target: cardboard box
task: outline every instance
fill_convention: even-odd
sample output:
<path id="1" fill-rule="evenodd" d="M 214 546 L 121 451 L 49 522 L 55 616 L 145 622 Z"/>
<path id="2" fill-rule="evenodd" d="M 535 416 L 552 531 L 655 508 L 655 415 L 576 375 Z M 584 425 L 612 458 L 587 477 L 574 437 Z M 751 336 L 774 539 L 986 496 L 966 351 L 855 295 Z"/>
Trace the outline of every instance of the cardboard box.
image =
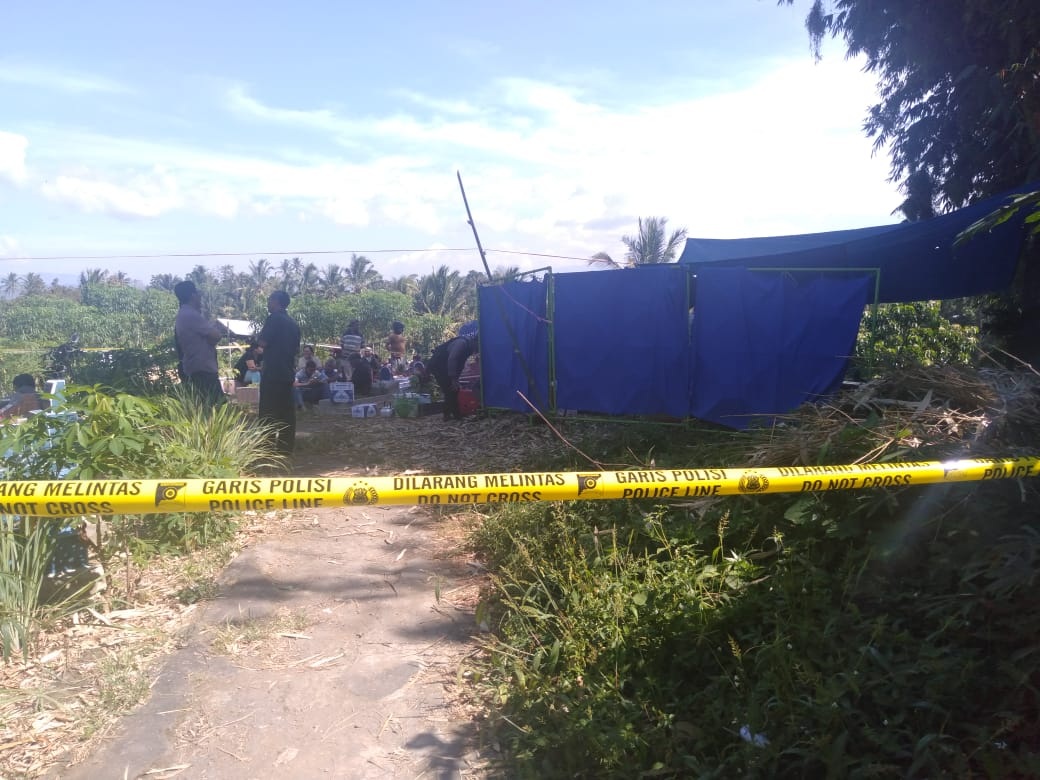
<path id="1" fill-rule="evenodd" d="M 376 417 L 377 411 L 375 404 L 354 404 L 351 410 L 352 417 L 359 418 Z"/>
<path id="2" fill-rule="evenodd" d="M 354 386 L 352 382 L 333 382 L 329 384 L 330 399 L 334 404 L 345 403 L 351 403 L 355 400 L 354 390 Z"/>

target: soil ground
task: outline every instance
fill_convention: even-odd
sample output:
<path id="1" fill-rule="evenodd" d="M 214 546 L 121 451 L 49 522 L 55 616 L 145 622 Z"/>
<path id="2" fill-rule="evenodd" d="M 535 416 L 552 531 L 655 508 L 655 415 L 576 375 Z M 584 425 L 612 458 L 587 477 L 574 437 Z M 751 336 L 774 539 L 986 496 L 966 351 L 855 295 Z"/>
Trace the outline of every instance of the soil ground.
<path id="1" fill-rule="evenodd" d="M 218 596 L 202 605 L 177 648 L 156 671 L 149 698 L 79 764 L 52 766 L 46 777 L 67 780 L 122 778 L 467 778 L 487 776 L 488 756 L 477 749 L 475 714 L 460 695 L 467 661 L 478 651 L 474 615 L 482 576 L 479 564 L 461 550 L 461 516 L 431 513 L 416 507 L 343 507 L 299 510 L 286 516 L 255 519 L 264 531 L 234 559 L 220 577 Z M 387 474 L 406 470 L 446 473 L 472 470 L 472 443 L 505 423 L 473 420 L 451 424 L 437 418 L 372 420 L 319 417 L 301 422 L 294 473 L 301 475 Z M 508 470 L 511 455 L 479 455 L 484 464 Z M 523 448 L 523 435 L 514 437 L 513 455 Z"/>

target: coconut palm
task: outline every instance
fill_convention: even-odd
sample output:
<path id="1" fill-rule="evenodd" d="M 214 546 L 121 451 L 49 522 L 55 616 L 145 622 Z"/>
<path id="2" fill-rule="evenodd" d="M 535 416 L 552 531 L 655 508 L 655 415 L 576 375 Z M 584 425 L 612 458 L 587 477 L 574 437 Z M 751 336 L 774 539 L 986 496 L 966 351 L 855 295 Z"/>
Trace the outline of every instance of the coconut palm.
<path id="1" fill-rule="evenodd" d="M 0 288 L 7 297 L 15 297 L 20 289 L 21 280 L 17 273 L 12 272 L 5 276 L 2 283 L 0 283 Z"/>
<path id="2" fill-rule="evenodd" d="M 419 289 L 414 299 L 417 312 L 450 316 L 459 310 L 464 302 L 466 286 L 458 271 L 451 270 L 446 265 L 442 265 L 431 274 L 422 276 L 419 281 Z"/>
<path id="3" fill-rule="evenodd" d="M 382 280 L 381 274 L 372 267 L 372 262 L 362 255 L 352 254 L 349 267 L 345 271 L 347 288 L 356 293 L 371 289 Z"/>
<path id="4" fill-rule="evenodd" d="M 152 276 L 149 282 L 148 287 L 169 292 L 173 292 L 174 287 L 180 280 L 178 276 L 168 273 L 156 274 Z"/>
<path id="5" fill-rule="evenodd" d="M 685 228 L 676 230 L 666 238 L 667 217 L 647 217 L 638 219 L 638 232 L 636 236 L 623 236 L 621 240 L 625 245 L 627 250 L 623 262 L 618 262 L 605 252 L 597 253 L 587 260 L 589 265 L 598 265 L 610 268 L 621 268 L 652 264 L 670 263 L 676 261 L 676 254 L 688 234 Z"/>
<path id="6" fill-rule="evenodd" d="M 89 284 L 105 284 L 108 280 L 108 271 L 100 268 L 88 268 L 81 272 L 79 279 L 79 284 L 81 287 Z"/>
<path id="7" fill-rule="evenodd" d="M 399 292 L 409 296 L 414 296 L 419 289 L 418 282 L 419 277 L 415 273 L 403 276 L 384 281 L 383 285 L 383 289 Z"/>
<path id="8" fill-rule="evenodd" d="M 298 279 L 298 288 L 297 292 L 302 295 L 315 294 L 320 290 L 320 274 L 317 267 L 314 263 L 308 263 L 301 268 Z"/>
<path id="9" fill-rule="evenodd" d="M 327 299 L 333 299 L 339 297 L 347 292 L 347 278 L 343 268 L 336 264 L 328 264 L 319 274 L 319 278 L 322 289 L 321 296 Z"/>
<path id="10" fill-rule="evenodd" d="M 26 296 L 41 295 L 46 292 L 46 285 L 41 275 L 34 272 L 30 272 L 23 277 L 21 285 L 22 294 Z"/>

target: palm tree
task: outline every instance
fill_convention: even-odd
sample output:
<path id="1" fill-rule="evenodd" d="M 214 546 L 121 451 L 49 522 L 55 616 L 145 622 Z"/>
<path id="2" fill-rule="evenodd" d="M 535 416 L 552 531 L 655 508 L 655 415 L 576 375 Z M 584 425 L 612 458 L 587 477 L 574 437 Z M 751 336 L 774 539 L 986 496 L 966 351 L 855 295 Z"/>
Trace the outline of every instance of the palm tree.
<path id="1" fill-rule="evenodd" d="M 151 278 L 148 287 L 168 292 L 173 292 L 173 289 L 180 280 L 178 276 L 169 273 L 155 274 Z"/>
<path id="2" fill-rule="evenodd" d="M 313 263 L 309 263 L 300 270 L 298 285 L 298 294 L 304 295 L 316 293 L 319 289 L 320 285 L 320 275 L 316 265 Z"/>
<path id="3" fill-rule="evenodd" d="M 450 316 L 459 309 L 465 298 L 465 284 L 458 271 L 450 270 L 446 265 L 442 265 L 435 271 L 429 275 L 422 276 L 419 281 L 419 290 L 415 297 L 415 307 L 418 312 Z"/>
<path id="4" fill-rule="evenodd" d="M 109 274 L 106 281 L 108 285 L 117 287 L 130 285 L 132 281 L 126 272 L 122 271 L 119 271 L 113 274 Z"/>
<path id="5" fill-rule="evenodd" d="M 330 264 L 320 272 L 319 277 L 322 287 L 321 296 L 327 299 L 333 299 L 343 295 L 346 291 L 346 276 L 343 269 L 338 264 Z"/>
<path id="6" fill-rule="evenodd" d="M 5 295 L 12 298 L 16 296 L 20 287 L 20 278 L 17 273 L 11 272 L 4 279 L 0 285 L 2 285 L 2 290 Z"/>
<path id="7" fill-rule="evenodd" d="M 292 295 L 297 293 L 299 289 L 299 273 L 302 269 L 302 264 L 299 258 L 287 259 L 282 260 L 279 266 L 279 283 L 280 289 L 284 290 Z"/>
<path id="8" fill-rule="evenodd" d="M 23 277 L 22 282 L 22 293 L 24 296 L 41 295 L 46 292 L 46 285 L 41 275 L 34 272 L 30 272 Z"/>
<path id="9" fill-rule="evenodd" d="M 668 263 L 674 262 L 678 251 L 687 234 L 686 228 L 674 231 L 666 240 L 667 217 L 647 217 L 638 219 L 638 234 L 634 237 L 625 235 L 621 239 L 627 249 L 623 262 L 616 261 L 607 253 L 600 251 L 587 260 L 589 265 L 599 265 L 611 268 L 635 267 L 642 265 Z"/>
<path id="10" fill-rule="evenodd" d="M 271 263 L 265 258 L 261 258 L 255 262 L 249 261 L 249 273 L 254 291 L 259 298 L 265 291 L 272 272 Z"/>
<path id="11" fill-rule="evenodd" d="M 350 264 L 345 273 L 347 287 L 353 292 L 357 293 L 374 287 L 382 278 L 381 274 L 372 267 L 372 262 L 362 255 L 352 254 Z"/>
<path id="12" fill-rule="evenodd" d="M 194 282 L 199 289 L 202 290 L 212 285 L 214 281 L 213 276 L 205 266 L 199 264 L 194 267 L 191 272 L 187 274 L 186 278 Z"/>
<path id="13" fill-rule="evenodd" d="M 519 267 L 515 266 L 503 267 L 505 266 L 497 266 L 492 272 L 492 277 L 491 281 L 495 283 L 503 283 L 516 281 L 520 278 L 521 274 Z"/>
<path id="14" fill-rule="evenodd" d="M 386 290 L 399 292 L 409 296 L 414 296 L 418 290 L 418 275 L 414 274 L 410 274 L 400 277 L 396 277 L 384 282 L 384 287 Z"/>
<path id="15" fill-rule="evenodd" d="M 79 284 L 81 287 L 89 284 L 103 284 L 107 282 L 108 278 L 108 271 L 100 268 L 88 268 L 81 272 L 79 279 Z"/>

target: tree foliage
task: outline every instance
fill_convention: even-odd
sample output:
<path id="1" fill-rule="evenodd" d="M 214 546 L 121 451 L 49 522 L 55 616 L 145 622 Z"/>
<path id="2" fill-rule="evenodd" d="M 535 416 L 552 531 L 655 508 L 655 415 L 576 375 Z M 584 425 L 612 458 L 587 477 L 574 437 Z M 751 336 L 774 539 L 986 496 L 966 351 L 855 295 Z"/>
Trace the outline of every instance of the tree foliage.
<path id="1" fill-rule="evenodd" d="M 850 56 L 865 55 L 867 70 L 878 77 L 879 101 L 869 109 L 864 128 L 878 149 L 889 146 L 893 181 L 899 182 L 907 198 L 899 208 L 910 219 L 924 218 L 1013 188 L 1040 175 L 1040 4 L 1033 0 L 884 0 L 814 0 L 805 22 L 818 57 L 824 36 L 842 37 Z M 796 0 L 779 0 L 780 4 L 793 4 Z"/>
<path id="2" fill-rule="evenodd" d="M 614 260 L 607 252 L 596 253 L 587 262 L 591 265 L 597 265 L 609 268 L 635 267 L 641 265 L 670 263 L 675 261 L 687 233 L 686 228 L 678 229 L 667 235 L 667 217 L 647 217 L 638 219 L 638 233 L 634 236 L 625 235 L 621 239 L 627 250 L 622 262 Z"/>

